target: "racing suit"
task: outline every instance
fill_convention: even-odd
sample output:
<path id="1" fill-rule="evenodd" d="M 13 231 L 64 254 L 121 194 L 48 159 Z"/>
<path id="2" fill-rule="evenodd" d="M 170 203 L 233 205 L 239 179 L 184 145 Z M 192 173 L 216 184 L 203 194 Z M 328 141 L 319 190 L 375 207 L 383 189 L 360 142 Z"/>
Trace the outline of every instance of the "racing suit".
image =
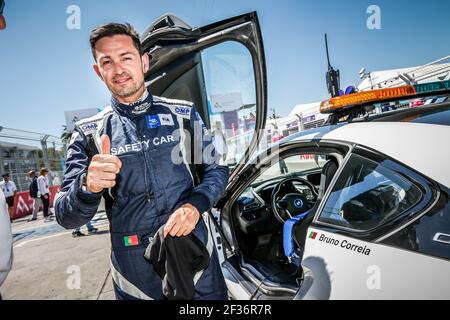
<path id="1" fill-rule="evenodd" d="M 102 196 L 106 197 L 106 210 L 110 224 L 111 242 L 111 272 L 117 299 L 164 299 L 161 279 L 151 264 L 144 259 L 144 253 L 149 241 L 175 210 L 185 203 L 189 203 L 196 207 L 201 214 L 210 209 L 221 197 L 227 184 L 229 172 L 228 167 L 219 162 L 209 134 L 193 104 L 189 102 L 158 97 L 147 92 L 141 99 L 130 105 L 120 103 L 113 97 L 111 105 L 95 116 L 76 122 L 73 135 L 68 147 L 66 165 L 61 190 L 55 200 L 56 217 L 59 224 L 68 229 L 80 227 L 90 221 L 96 213 Z M 194 299 L 227 299 L 227 291 L 211 236 L 207 230 L 204 219 L 200 218 L 193 232 L 206 246 L 210 255 L 210 264 L 196 275 Z M 111 139 L 111 154 L 118 156 L 123 165 L 117 177 L 115 186 L 100 193 L 90 193 L 82 186 L 91 158 L 102 147 L 100 138 L 104 133 Z"/>

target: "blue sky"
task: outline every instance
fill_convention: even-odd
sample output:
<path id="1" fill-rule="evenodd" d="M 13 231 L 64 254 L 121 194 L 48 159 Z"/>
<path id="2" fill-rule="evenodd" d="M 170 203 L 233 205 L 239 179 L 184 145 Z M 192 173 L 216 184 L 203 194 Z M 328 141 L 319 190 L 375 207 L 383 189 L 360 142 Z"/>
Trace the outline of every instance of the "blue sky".
<path id="1" fill-rule="evenodd" d="M 327 94 L 324 77 L 327 69 L 323 35 L 328 32 L 332 64 L 341 70 L 341 83 L 343 87 L 359 82 L 358 71 L 363 67 L 371 71 L 420 65 L 450 54 L 450 43 L 448 39 L 450 2 L 437 0 L 419 1 L 373 1 L 357 0 L 327 1 L 221 0 L 131 0 L 127 1 L 113 0 L 6 0 L 5 14 L 8 25 L 6 30 L 0 32 L 0 126 L 10 127 L 59 135 L 64 121 L 64 111 L 94 107 L 102 107 L 109 104 L 109 93 L 92 69 L 92 60 L 88 40 L 90 30 L 97 25 L 112 21 L 131 22 L 139 32 L 163 13 L 170 12 L 176 14 L 192 26 L 200 26 L 236 15 L 256 10 L 260 19 L 265 47 L 269 93 L 269 108 L 275 108 L 277 114 L 287 115 L 296 104 L 312 102 L 325 99 Z M 365 24 L 369 14 L 365 13 L 370 4 L 377 4 L 381 10 L 381 30 L 369 30 Z M 81 30 L 70 30 L 66 29 L 67 9 L 72 4 L 81 8 Z"/>

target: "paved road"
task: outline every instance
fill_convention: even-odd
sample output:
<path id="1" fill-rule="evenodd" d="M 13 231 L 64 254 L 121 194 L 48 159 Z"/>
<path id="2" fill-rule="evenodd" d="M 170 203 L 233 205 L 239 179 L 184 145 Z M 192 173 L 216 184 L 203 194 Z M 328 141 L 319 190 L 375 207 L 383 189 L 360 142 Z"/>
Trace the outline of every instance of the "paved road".
<path id="1" fill-rule="evenodd" d="M 99 212 L 91 222 L 100 230 L 97 234 L 77 238 L 73 238 L 70 230 L 66 230 L 58 225 L 56 221 L 44 222 L 41 215 L 37 221 L 27 222 L 28 217 L 16 221 L 12 224 L 14 243 L 14 261 L 13 268 L 2 287 L 2 299 L 114 299 L 111 277 L 109 273 L 110 242 L 107 217 L 104 212 Z M 87 234 L 86 226 L 81 231 Z"/>

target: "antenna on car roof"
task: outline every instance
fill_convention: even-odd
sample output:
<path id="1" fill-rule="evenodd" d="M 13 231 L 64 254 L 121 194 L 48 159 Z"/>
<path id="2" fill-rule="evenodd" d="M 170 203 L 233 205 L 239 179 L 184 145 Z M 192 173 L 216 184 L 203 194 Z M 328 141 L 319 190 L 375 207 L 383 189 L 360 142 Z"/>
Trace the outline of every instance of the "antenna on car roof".
<path id="1" fill-rule="evenodd" d="M 326 73 L 326 79 L 328 91 L 330 93 L 331 97 L 335 97 L 341 95 L 339 94 L 340 88 L 340 71 L 338 70 L 334 70 L 330 63 L 329 52 L 328 47 L 327 34 L 325 34 L 325 41 L 327 58 L 328 66 L 328 70 Z"/>

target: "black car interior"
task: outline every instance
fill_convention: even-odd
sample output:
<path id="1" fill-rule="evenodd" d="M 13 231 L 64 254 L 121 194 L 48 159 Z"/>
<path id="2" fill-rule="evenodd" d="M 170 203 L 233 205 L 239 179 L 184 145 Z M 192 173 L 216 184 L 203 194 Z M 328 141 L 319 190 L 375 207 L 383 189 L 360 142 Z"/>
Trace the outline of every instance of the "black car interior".
<path id="1" fill-rule="evenodd" d="M 338 161 L 334 156 L 328 155 L 322 168 L 318 167 L 310 170 L 283 175 L 250 185 L 234 204 L 233 209 L 233 216 L 236 237 L 242 257 L 243 266 L 251 266 L 248 268 L 256 270 L 264 282 L 273 284 L 280 287 L 294 289 L 299 287 L 299 282 L 302 276 L 302 269 L 289 262 L 283 251 L 283 226 L 286 219 L 309 210 L 310 212 L 305 219 L 294 227 L 294 243 L 303 251 L 307 230 L 313 219 L 321 198 L 329 185 L 338 168 Z M 301 198 L 302 206 L 293 206 L 292 200 Z"/>

